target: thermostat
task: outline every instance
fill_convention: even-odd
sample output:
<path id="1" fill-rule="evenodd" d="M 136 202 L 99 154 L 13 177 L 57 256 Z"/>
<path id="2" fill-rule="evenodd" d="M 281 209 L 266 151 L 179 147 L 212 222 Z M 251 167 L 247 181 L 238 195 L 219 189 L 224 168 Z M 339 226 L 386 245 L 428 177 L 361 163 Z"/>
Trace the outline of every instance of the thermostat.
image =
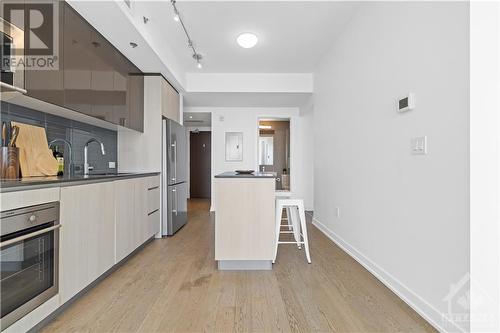
<path id="1" fill-rule="evenodd" d="M 398 112 L 404 112 L 412 110 L 415 108 L 415 97 L 413 93 L 409 93 L 408 95 L 403 97 L 398 100 Z"/>

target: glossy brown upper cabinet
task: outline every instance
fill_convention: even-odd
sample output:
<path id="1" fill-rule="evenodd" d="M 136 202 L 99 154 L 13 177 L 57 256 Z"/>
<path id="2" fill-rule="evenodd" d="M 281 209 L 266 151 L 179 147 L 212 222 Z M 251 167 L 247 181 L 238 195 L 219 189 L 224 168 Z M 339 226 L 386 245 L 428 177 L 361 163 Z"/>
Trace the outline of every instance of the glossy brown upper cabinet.
<path id="1" fill-rule="evenodd" d="M 27 70 L 25 76 L 25 84 L 28 96 L 57 105 L 97 118 L 119 125 L 143 132 L 144 104 L 144 80 L 141 71 L 121 53 L 66 2 L 54 0 L 54 5 L 58 6 L 59 40 L 59 67 L 55 70 Z"/>
<path id="2" fill-rule="evenodd" d="M 27 70 L 25 70 L 25 88 L 28 92 L 28 96 L 58 105 L 63 106 L 65 98 L 64 93 L 64 86 L 63 57 L 63 43 L 64 45 L 63 35 L 60 30 L 62 29 L 64 22 L 64 10 L 57 10 L 58 15 L 55 19 L 60 33 L 56 35 L 57 41 L 58 42 L 53 44 L 59 46 L 53 50 L 53 54 L 58 58 L 54 69 L 43 68 L 39 69 L 31 67 Z M 29 31 L 26 27 L 24 31 Z M 25 44 L 28 42 L 25 38 Z M 55 2 L 57 6 L 59 2 Z"/>

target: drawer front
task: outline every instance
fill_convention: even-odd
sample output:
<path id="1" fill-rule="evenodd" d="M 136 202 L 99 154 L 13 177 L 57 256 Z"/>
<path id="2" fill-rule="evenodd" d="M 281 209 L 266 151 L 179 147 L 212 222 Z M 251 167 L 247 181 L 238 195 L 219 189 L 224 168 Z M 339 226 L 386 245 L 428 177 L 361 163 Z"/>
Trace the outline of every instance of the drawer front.
<path id="1" fill-rule="evenodd" d="M 4 211 L 9 210 L 35 205 L 57 201 L 59 201 L 60 193 L 60 187 L 55 187 L 53 188 L 40 189 L 30 190 L 23 190 L 11 192 L 3 193 L 0 194 L 0 211 Z"/>
<path id="2" fill-rule="evenodd" d="M 158 175 L 156 176 L 148 177 L 147 179 L 148 189 L 153 189 L 151 188 L 159 187 L 160 185 L 160 176 Z"/>
<path id="3" fill-rule="evenodd" d="M 148 214 L 147 225 L 148 225 L 149 237 L 150 237 L 156 234 L 160 231 L 160 209 Z"/>
<path id="4" fill-rule="evenodd" d="M 159 186 L 154 188 L 148 189 L 147 193 L 147 197 L 148 207 L 147 212 L 148 214 L 160 208 L 160 190 Z"/>

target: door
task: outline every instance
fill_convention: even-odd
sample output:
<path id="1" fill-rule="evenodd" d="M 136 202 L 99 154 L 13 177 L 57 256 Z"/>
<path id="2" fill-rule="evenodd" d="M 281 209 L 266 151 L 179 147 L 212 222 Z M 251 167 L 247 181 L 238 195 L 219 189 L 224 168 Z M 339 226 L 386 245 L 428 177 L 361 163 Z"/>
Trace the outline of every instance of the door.
<path id="1" fill-rule="evenodd" d="M 190 198 L 211 198 L 211 132 L 205 132 L 190 132 Z"/>
<path id="2" fill-rule="evenodd" d="M 167 122 L 169 130 L 168 139 L 169 141 L 167 147 L 169 149 L 168 170 L 168 184 L 171 185 L 187 181 L 187 147 L 186 142 L 187 140 L 185 128 L 179 124 L 169 119 Z"/>
<path id="3" fill-rule="evenodd" d="M 114 181 L 116 197 L 115 203 L 116 207 L 115 235 L 115 263 L 119 262 L 129 254 L 132 247 L 134 234 L 133 227 L 133 222 L 135 217 L 134 208 L 134 185 L 133 180 Z"/>
<path id="4" fill-rule="evenodd" d="M 168 227 L 167 234 L 172 235 L 179 230 L 182 226 L 186 224 L 187 220 L 187 183 L 180 183 L 182 184 L 172 185 L 168 187 Z"/>
<path id="5" fill-rule="evenodd" d="M 91 115 L 91 72 L 93 56 L 93 47 L 91 41 L 91 30 L 85 20 L 69 6 L 67 4 L 64 8 L 63 66 L 64 72 L 63 78 L 65 106 L 70 109 L 89 115 Z"/>
<path id="6" fill-rule="evenodd" d="M 60 273 L 60 289 L 61 303 L 64 303 L 113 266 L 115 257 L 115 188 L 112 182 L 67 187 L 61 188 L 60 206 L 61 234 L 61 248 L 67 249 L 61 252 L 60 257 L 61 268 Z"/>

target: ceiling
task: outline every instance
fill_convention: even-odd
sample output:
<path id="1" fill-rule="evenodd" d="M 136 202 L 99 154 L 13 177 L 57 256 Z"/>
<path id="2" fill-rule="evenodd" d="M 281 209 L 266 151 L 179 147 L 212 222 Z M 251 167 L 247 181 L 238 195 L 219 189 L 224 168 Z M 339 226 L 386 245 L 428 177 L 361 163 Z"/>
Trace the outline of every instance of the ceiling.
<path id="1" fill-rule="evenodd" d="M 138 1 L 134 3 L 134 16 L 146 16 L 149 20 L 145 26 L 151 41 L 159 47 L 165 44 L 169 45 L 182 69 L 186 73 L 192 72 L 277 73 L 291 73 L 312 72 L 321 58 L 332 45 L 334 40 L 357 7 L 356 2 L 293 1 L 185 1 L 181 0 L 176 2 L 179 10 L 198 52 L 203 55 L 203 68 L 199 71 L 187 45 L 186 38 L 179 23 L 173 20 L 173 11 L 169 1 Z M 237 45 L 235 40 L 240 32 L 254 32 L 259 38 L 258 45 L 251 49 L 243 49 Z"/>
<path id="2" fill-rule="evenodd" d="M 209 112 L 184 112 L 183 115 L 183 124 L 188 127 L 202 128 L 203 127 L 211 127 L 211 113 Z"/>

